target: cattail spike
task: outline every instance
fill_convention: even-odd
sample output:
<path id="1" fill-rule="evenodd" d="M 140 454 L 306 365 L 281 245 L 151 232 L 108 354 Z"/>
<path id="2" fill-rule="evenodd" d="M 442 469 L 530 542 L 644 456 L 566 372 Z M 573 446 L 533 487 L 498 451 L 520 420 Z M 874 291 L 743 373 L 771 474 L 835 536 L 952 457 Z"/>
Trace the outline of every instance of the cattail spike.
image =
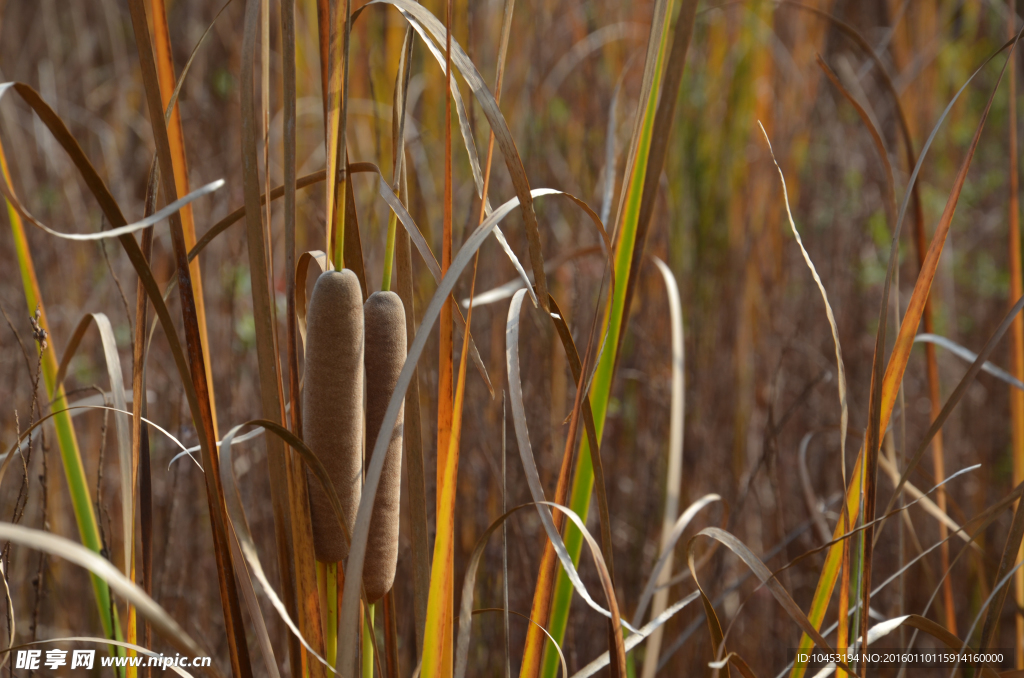
<path id="1" fill-rule="evenodd" d="M 348 529 L 351 535 L 361 495 L 362 479 L 362 427 L 363 355 L 364 349 L 362 291 L 357 276 L 351 270 L 325 272 L 317 279 L 309 304 L 302 408 L 304 441 L 317 456 L 326 469 L 341 503 Z M 339 562 L 348 555 L 344 539 L 326 492 L 312 473 L 308 473 L 311 516 L 316 559 L 326 562 Z"/>
<path id="2" fill-rule="evenodd" d="M 393 292 L 375 292 L 368 298 L 363 308 L 366 345 L 365 361 L 366 375 L 366 412 L 367 454 L 371 454 L 390 400 L 398 381 L 407 354 L 405 313 L 401 299 Z M 368 600 L 372 603 L 381 598 L 392 586 L 397 565 L 404 409 L 399 415 L 388 445 L 382 474 L 375 498 L 363 575 L 363 584 Z"/>

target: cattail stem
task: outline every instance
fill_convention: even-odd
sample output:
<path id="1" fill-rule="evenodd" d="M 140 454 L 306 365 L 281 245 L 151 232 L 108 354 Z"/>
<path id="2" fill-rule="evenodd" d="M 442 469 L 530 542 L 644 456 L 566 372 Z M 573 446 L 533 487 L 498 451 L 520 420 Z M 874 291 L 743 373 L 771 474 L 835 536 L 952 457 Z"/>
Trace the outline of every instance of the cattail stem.
<path id="1" fill-rule="evenodd" d="M 326 563 L 325 570 L 326 608 L 325 641 L 325 651 L 328 664 L 335 667 L 337 654 L 338 626 L 338 563 Z"/>
<path id="2" fill-rule="evenodd" d="M 391 211 L 389 219 L 386 243 L 381 291 L 390 291 L 396 240 L 397 222 L 397 216 L 394 211 Z"/>
<path id="3" fill-rule="evenodd" d="M 337 563 L 316 560 L 316 574 L 321 622 L 325 637 L 325 659 L 330 666 L 335 666 L 337 654 L 338 626 L 338 570 Z"/>
<path id="4" fill-rule="evenodd" d="M 326 628 L 326 612 L 327 608 L 326 599 L 326 570 L 325 572 L 326 563 L 316 559 L 315 565 L 317 589 L 321 622 L 321 628 Z"/>
<path id="5" fill-rule="evenodd" d="M 374 619 L 375 605 L 371 603 L 368 607 L 368 615 L 364 618 L 362 640 L 362 678 L 374 678 L 374 647 L 372 635 L 374 631 L 373 625 Z"/>
<path id="6" fill-rule="evenodd" d="M 344 240 L 347 185 L 347 172 L 343 172 L 343 177 L 338 181 L 335 199 L 335 218 L 336 226 L 331 241 L 328 245 L 331 249 L 331 259 L 335 270 L 340 271 L 345 268 L 344 255 Z"/>

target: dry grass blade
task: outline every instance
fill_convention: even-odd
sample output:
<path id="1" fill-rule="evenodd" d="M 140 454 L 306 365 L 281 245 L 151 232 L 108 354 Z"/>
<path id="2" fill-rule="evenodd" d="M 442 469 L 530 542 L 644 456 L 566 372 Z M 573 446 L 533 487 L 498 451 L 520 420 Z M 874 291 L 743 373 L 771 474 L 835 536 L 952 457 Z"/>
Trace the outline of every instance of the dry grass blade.
<path id="1" fill-rule="evenodd" d="M 819 508 L 819 501 L 812 486 L 810 476 L 806 462 L 807 449 L 816 432 L 812 431 L 804 435 L 800 442 L 798 456 L 799 475 L 804 497 L 805 504 L 819 539 L 823 542 L 831 542 L 831 534 L 827 526 L 823 513 Z"/>
<path id="2" fill-rule="evenodd" d="M 845 369 L 836 321 L 825 288 L 810 256 L 795 225 L 790 207 L 785 178 L 772 149 L 767 133 L 759 121 L 760 127 L 769 149 L 770 154 L 778 172 L 782 186 L 785 208 L 791 231 L 799 247 L 804 260 L 822 297 L 834 344 L 838 376 L 837 385 L 839 402 L 841 410 L 840 421 L 840 443 L 842 470 L 845 476 L 845 443 L 847 436 L 849 418 L 847 396 L 847 385 Z"/>
<path id="3" fill-rule="evenodd" d="M 515 5 L 514 0 L 505 0 L 503 7 L 501 28 L 498 49 L 494 94 L 496 103 L 500 103 L 513 15 Z M 481 210 L 478 221 L 482 222 L 486 214 L 490 211 L 490 207 L 488 198 L 494 146 L 494 132 L 492 129 L 489 135 L 488 147 L 484 171 L 483 184 L 480 188 Z M 500 229 L 496 229 L 495 233 L 506 250 L 510 249 Z"/>
<path id="4" fill-rule="evenodd" d="M 508 611 L 502 608 L 478 608 L 472 612 L 473 616 L 489 612 L 507 612 L 520 618 L 529 623 L 530 627 L 537 627 L 551 641 L 557 652 L 561 663 L 562 672 L 561 676 L 568 676 L 568 672 L 564 656 L 561 649 L 547 630 L 538 624 L 527 615 L 513 611 Z"/>
<path id="5" fill-rule="evenodd" d="M 180 209 L 200 198 L 210 194 L 226 184 L 222 178 L 205 185 L 180 199 L 178 199 L 152 215 L 133 223 L 94 233 L 72 233 L 57 231 L 36 219 L 22 204 L 7 181 L 0 183 L 0 191 L 26 221 L 52 236 L 73 241 L 92 241 L 115 238 L 142 230 L 163 220 L 178 214 Z M 10 82 L 0 84 L 0 98 L 12 87 L 24 98 L 38 97 L 37 93 L 28 86 L 21 83 Z"/>
<path id="6" fill-rule="evenodd" d="M 699 592 L 695 591 L 668 608 L 645 625 L 639 628 L 637 632 L 625 638 L 624 647 L 627 652 L 638 646 L 654 632 L 662 627 L 679 612 L 699 597 Z M 607 666 L 609 661 L 609 653 L 605 652 L 572 676 L 572 678 L 588 678 Z"/>
<path id="7" fill-rule="evenodd" d="M 296 340 L 297 327 L 295 301 L 296 275 L 295 251 L 296 203 L 297 180 L 296 173 L 296 118 L 297 114 L 295 5 L 294 0 L 284 0 L 280 6 L 283 68 L 283 90 L 284 182 L 283 186 L 284 200 L 285 267 L 286 289 L 286 359 L 288 363 L 288 385 L 289 401 L 292 405 L 292 417 L 291 426 L 294 431 L 301 431 L 301 412 L 298 405 L 300 399 L 298 373 L 298 352 Z M 261 206 L 267 202 L 267 193 L 259 197 Z"/>
<path id="8" fill-rule="evenodd" d="M 247 213 L 244 205 L 233 211 L 210 227 L 189 252 L 189 261 L 193 260 L 211 241 L 232 225 L 243 219 Z M 296 181 L 296 189 L 301 189 L 324 181 L 326 176 L 326 170 L 320 170 L 300 177 Z M 285 195 L 285 184 L 274 188 L 271 192 L 270 200 L 276 200 Z M 260 205 L 265 204 L 267 196 L 263 193 L 260 197 Z"/>
<path id="9" fill-rule="evenodd" d="M 703 605 L 705 618 L 711 642 L 712 656 L 712 663 L 707 664 L 711 667 L 714 661 L 727 654 L 724 636 L 721 625 L 713 604 L 709 597 L 705 594 L 696 577 L 692 554 L 688 554 L 688 560 L 694 581 L 698 588 L 698 593 Z M 727 662 L 724 666 L 726 678 L 730 676 Z M 716 670 L 711 674 L 712 678 L 718 678 L 719 672 Z"/>
<path id="10" fill-rule="evenodd" d="M 945 337 L 939 335 L 923 333 L 915 336 L 914 343 L 924 343 L 933 344 L 946 349 L 965 362 L 972 363 L 977 359 L 977 354 L 963 346 Z M 987 361 L 981 366 L 981 370 L 1019 390 L 1024 390 L 1024 382 L 1011 374 L 995 365 L 991 361 Z M 1016 317 L 1011 327 L 1011 332 L 1018 319 Z M 1018 299 L 1022 294 L 1017 294 Z"/>
<path id="11" fill-rule="evenodd" d="M 695 515 L 702 509 L 713 502 L 722 500 L 718 494 L 708 494 L 689 506 L 678 519 L 666 527 L 659 557 L 653 568 L 646 585 L 641 595 L 632 621 L 633 625 L 639 627 L 647 610 L 647 606 L 656 592 L 660 594 L 668 591 L 668 581 L 671 575 L 673 549 Z M 652 617 L 656 618 L 665 610 L 663 606 L 661 610 L 652 611 Z"/>
<path id="12" fill-rule="evenodd" d="M 679 494 L 682 482 L 683 444 L 683 429 L 685 418 L 685 360 L 682 309 L 679 291 L 673 273 L 661 259 L 653 257 L 665 284 L 669 304 L 671 331 L 671 372 L 670 429 L 666 478 L 666 498 L 662 522 L 661 555 L 649 582 L 647 588 L 653 590 L 654 583 L 665 584 L 671 576 L 673 543 L 669 544 L 679 506 Z M 662 640 L 662 630 L 658 629 L 651 635 L 643 663 L 642 678 L 653 678 L 655 674 Z M 651 616 L 656 617 L 664 611 L 668 602 L 669 588 L 660 588 L 654 596 Z M 643 615 L 640 611 L 647 601 L 642 601 L 633 619 L 634 627 L 642 623 Z M 692 2 L 693 8 L 695 12 L 696 2 Z M 627 289 L 627 304 L 630 297 Z M 676 28 L 678 38 L 680 27 Z"/>
<path id="13" fill-rule="evenodd" d="M 744 678 L 756 678 L 756 676 L 745 661 L 735 652 L 729 652 L 723 660 L 710 662 L 708 666 L 716 671 L 724 667 L 728 664 L 734 665 L 740 672 Z"/>
<path id="14" fill-rule="evenodd" d="M 392 106 L 392 153 L 393 185 L 396 191 L 400 188 L 402 174 L 405 164 L 405 133 L 409 82 L 412 74 L 412 59 L 414 43 L 412 26 L 406 28 L 402 45 L 398 70 L 396 74 Z"/>
<path id="15" fill-rule="evenodd" d="M 319 269 L 317 277 L 326 271 L 330 270 L 329 256 L 322 250 L 313 250 L 315 251 L 304 252 L 299 258 L 296 268 L 296 283 L 294 293 L 294 302 L 296 309 L 296 322 L 303 346 L 305 346 L 307 333 L 307 324 L 306 320 L 308 303 L 306 297 L 306 284 L 310 263 L 316 263 Z"/>
<path id="16" fill-rule="evenodd" d="M 392 182 L 394 191 L 400 191 L 402 179 L 405 173 L 405 149 L 406 105 L 409 83 L 412 72 L 411 65 L 414 42 L 413 29 L 407 26 L 404 36 L 399 58 L 398 68 L 396 73 L 391 112 L 392 132 Z M 385 247 L 385 253 L 380 291 L 390 291 L 395 257 L 394 251 L 397 232 L 397 215 L 392 212 L 389 216 Z"/>
<path id="17" fill-rule="evenodd" d="M 969 541 L 968 535 L 962 531 L 959 525 L 948 516 L 947 512 L 942 510 L 935 502 L 925 496 L 923 492 L 911 483 L 907 481 L 902 488 L 910 497 L 916 500 L 920 500 L 923 510 L 934 517 L 937 521 L 956 533 L 965 541 Z M 894 488 L 899 485 L 900 475 L 896 462 L 892 458 L 888 458 L 884 455 L 879 455 L 879 467 L 889 476 Z"/>
<path id="18" fill-rule="evenodd" d="M 55 379 L 54 391 L 62 386 L 66 371 L 89 327 L 94 323 L 100 336 L 111 389 L 112 401 L 115 408 L 123 411 L 128 410 L 120 361 L 113 329 L 107 316 L 102 313 L 89 313 L 81 319 L 73 332 L 59 364 Z M 124 573 L 129 577 L 132 569 L 134 538 L 134 475 L 136 470 L 133 461 L 131 438 L 131 421 L 127 415 L 118 413 L 115 417 L 122 507 L 122 533 L 124 548 Z"/>
<path id="19" fill-rule="evenodd" d="M 47 532 L 5 522 L 0 522 L 0 538 L 57 556 L 88 570 L 108 583 L 113 592 L 121 596 L 138 610 L 168 642 L 183 653 L 195 657 L 206 656 L 200 647 L 165 610 L 117 569 L 112 563 L 84 546 L 59 536 Z"/>
<path id="20" fill-rule="evenodd" d="M 321 84 L 321 96 L 323 108 L 323 119 L 325 127 L 325 141 L 328 135 L 327 131 L 330 123 L 329 110 L 331 102 L 330 97 L 330 77 L 332 73 L 329 63 L 330 55 L 330 30 L 331 26 L 330 17 L 330 0 L 315 0 L 316 6 L 317 39 Z"/>
<path id="21" fill-rule="evenodd" d="M 261 398 L 265 417 L 281 424 L 282 405 L 279 398 L 280 380 L 275 344 L 275 330 L 270 305 L 270 273 L 267 268 L 267 251 L 260 208 L 256 129 L 256 115 L 253 91 L 253 65 L 260 6 L 257 0 L 249 0 L 246 15 L 241 79 L 243 173 L 250 272 L 253 280 L 252 290 L 258 360 L 260 368 Z M 283 464 L 283 447 L 278 443 L 268 450 L 272 467 Z M 280 458 L 275 464 L 274 457 Z"/>
<path id="22" fill-rule="evenodd" d="M 593 600 L 579 576 L 554 523 L 549 509 L 545 508 L 544 494 L 530 443 L 525 413 L 520 375 L 518 343 L 519 337 L 519 322 L 525 290 L 520 290 L 514 295 L 510 305 L 506 330 L 506 360 L 514 425 L 520 454 L 530 489 L 549 540 L 564 570 L 577 591 L 590 607 L 612 620 L 614 630 L 610 635 L 611 649 L 615 649 L 619 675 L 625 675 L 625 652 L 622 642 L 622 635 L 618 631 L 620 623 L 632 631 L 636 630 L 618 619 L 618 612 L 611 581 L 611 576 L 603 562 L 609 555 L 610 544 L 606 542 L 604 546 L 602 564 L 599 568 L 607 579 L 605 591 L 611 610 L 606 610 Z"/>
<path id="23" fill-rule="evenodd" d="M 738 556 L 762 583 L 766 585 L 773 596 L 786 612 L 815 642 L 821 649 L 830 650 L 828 643 L 817 631 L 789 594 L 778 581 L 775 576 L 754 553 L 734 536 L 724 530 L 714 527 L 707 527 L 690 539 L 687 546 L 688 560 L 693 578 L 697 582 L 693 559 L 695 543 L 698 538 L 707 537 L 718 541 Z M 852 674 L 856 675 L 847 665 L 838 664 Z M 710 601 L 704 596 L 705 600 Z"/>
<path id="24" fill-rule="evenodd" d="M 461 299 L 460 305 L 467 309 L 471 302 L 477 308 L 510 298 L 516 291 L 525 287 L 521 277 L 517 277 L 504 284 L 481 293 L 476 294 L 472 299 L 468 298 Z M 604 249 L 600 246 L 588 246 L 564 253 L 547 261 L 545 265 L 546 272 L 550 274 L 565 264 L 581 257 L 604 253 Z M 529 283 L 532 285 L 532 278 Z"/>

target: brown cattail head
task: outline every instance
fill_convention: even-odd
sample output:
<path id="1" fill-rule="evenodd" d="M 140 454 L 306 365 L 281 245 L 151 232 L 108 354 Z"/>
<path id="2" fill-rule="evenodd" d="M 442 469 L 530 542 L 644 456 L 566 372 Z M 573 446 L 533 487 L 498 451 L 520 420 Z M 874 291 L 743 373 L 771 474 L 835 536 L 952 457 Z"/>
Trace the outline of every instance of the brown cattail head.
<path id="1" fill-rule="evenodd" d="M 365 361 L 366 377 L 366 454 L 371 455 L 389 403 L 396 386 L 407 354 L 405 313 L 401 299 L 393 292 L 375 292 L 367 300 L 363 309 L 366 345 Z M 404 403 L 390 437 L 382 473 L 375 497 L 363 574 L 363 584 L 369 603 L 378 600 L 392 587 L 395 575 L 398 551 L 400 494 L 404 417 Z"/>
<path id="2" fill-rule="evenodd" d="M 325 272 L 317 280 L 309 303 L 302 406 L 304 441 L 325 467 L 340 501 L 350 536 L 353 529 L 362 489 L 363 365 L 364 343 L 362 293 L 358 278 L 351 270 Z M 320 561 L 337 562 L 347 557 L 347 547 L 333 508 L 319 480 L 307 471 L 315 556 Z"/>

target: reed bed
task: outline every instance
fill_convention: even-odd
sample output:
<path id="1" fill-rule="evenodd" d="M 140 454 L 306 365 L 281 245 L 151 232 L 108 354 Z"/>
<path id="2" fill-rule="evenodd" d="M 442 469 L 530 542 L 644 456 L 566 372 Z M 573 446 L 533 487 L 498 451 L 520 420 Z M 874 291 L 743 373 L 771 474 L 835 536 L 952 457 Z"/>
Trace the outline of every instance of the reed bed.
<path id="1" fill-rule="evenodd" d="M 1024 669 L 1024 503 L 1024 346 L 1018 154 L 1021 17 L 1016 2 L 786 0 L 591 2 L 353 0 L 103 0 L 94 3 L 0 2 L 0 223 L 0 440 L 0 537 L 2 669 L 30 676 L 14 663 L 18 648 L 88 648 L 124 660 L 147 652 L 211 656 L 210 675 L 375 678 L 507 676 L 815 675 L 793 654 L 812 648 L 946 649 L 1003 652 L 1001 664 L 906 670 L 996 676 Z M 899 668 L 854 661 L 832 668 L 840 675 L 898 675 Z M 96 669 L 134 678 L 146 668 Z"/>

